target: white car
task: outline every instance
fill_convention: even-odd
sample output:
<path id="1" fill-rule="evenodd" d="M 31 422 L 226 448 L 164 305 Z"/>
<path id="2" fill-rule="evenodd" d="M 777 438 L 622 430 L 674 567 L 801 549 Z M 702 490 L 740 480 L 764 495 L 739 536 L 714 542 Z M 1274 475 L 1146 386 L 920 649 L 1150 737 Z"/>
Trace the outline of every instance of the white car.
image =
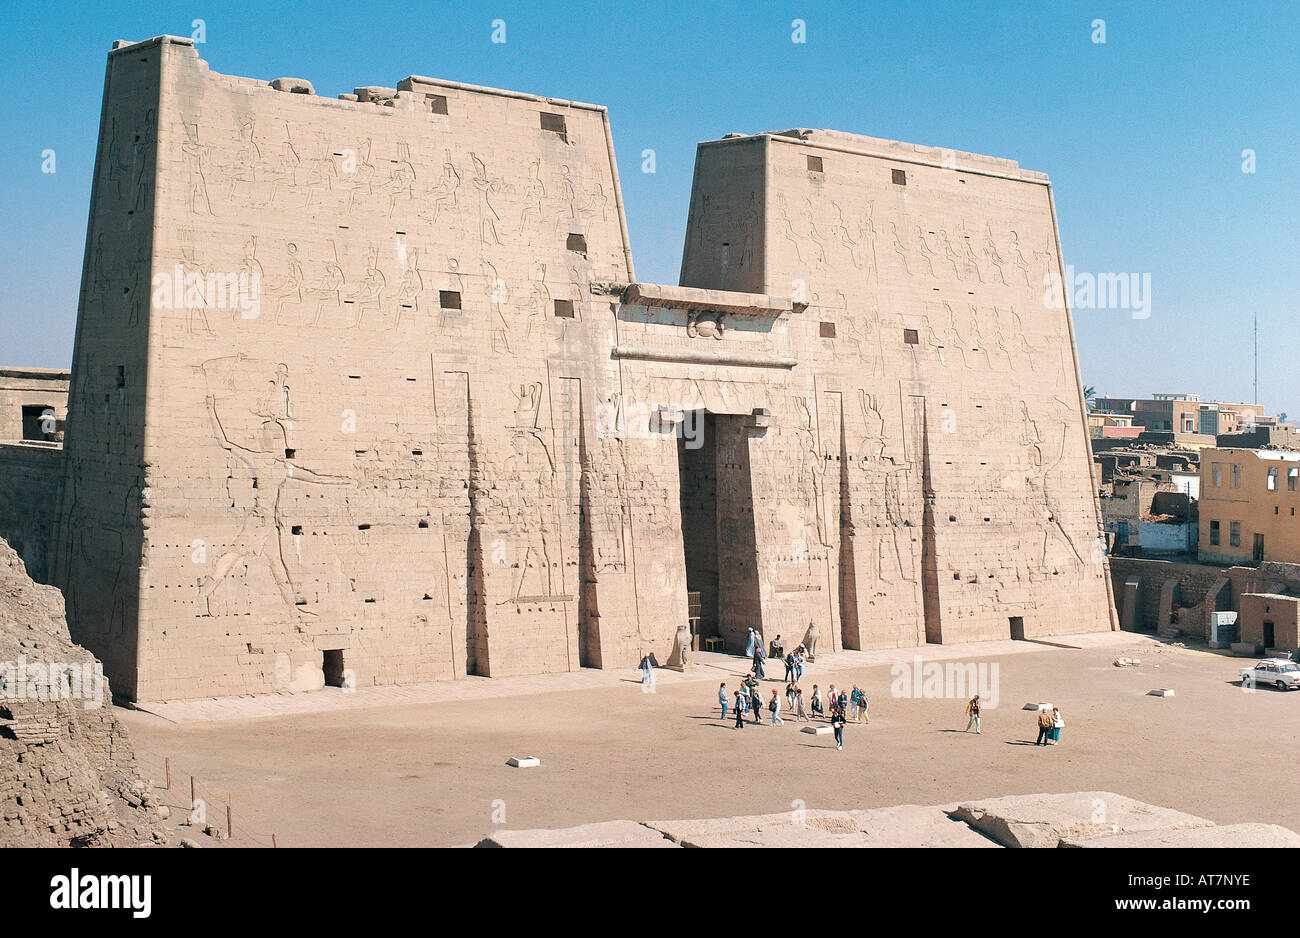
<path id="1" fill-rule="evenodd" d="M 1269 684 L 1281 690 L 1300 688 L 1300 664 L 1283 658 L 1262 659 L 1253 668 L 1244 668 L 1240 670 L 1242 685 L 1248 687 Z"/>

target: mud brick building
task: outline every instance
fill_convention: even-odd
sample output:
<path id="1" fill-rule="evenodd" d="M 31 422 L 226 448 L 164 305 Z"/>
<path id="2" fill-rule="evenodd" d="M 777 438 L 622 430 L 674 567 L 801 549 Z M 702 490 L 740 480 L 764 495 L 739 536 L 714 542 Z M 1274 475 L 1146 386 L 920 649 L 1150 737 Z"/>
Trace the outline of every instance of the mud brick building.
<path id="1" fill-rule="evenodd" d="M 255 80 L 212 73 L 188 40 L 162 37 L 114 48 L 108 60 L 52 555 L 54 582 L 65 589 L 73 636 L 101 657 L 116 690 L 141 700 L 634 665 L 645 650 L 671 661 L 691 594 L 732 649 L 751 626 L 794 643 L 815 626 L 821 650 L 1038 636 L 1115 627 L 1071 323 L 1064 301 L 1044 303 L 1044 284 L 1063 280 L 1049 180 L 1006 160 L 814 129 L 734 136 L 699 145 L 679 286 L 644 284 L 635 279 L 607 111 L 596 106 L 415 76 L 327 100 L 301 79 Z"/>

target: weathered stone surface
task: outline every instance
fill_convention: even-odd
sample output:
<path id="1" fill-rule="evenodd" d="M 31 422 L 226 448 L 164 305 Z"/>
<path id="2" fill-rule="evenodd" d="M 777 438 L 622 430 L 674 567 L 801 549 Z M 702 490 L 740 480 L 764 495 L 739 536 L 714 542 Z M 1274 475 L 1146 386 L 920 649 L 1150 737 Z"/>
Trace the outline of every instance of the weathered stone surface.
<path id="1" fill-rule="evenodd" d="M 478 843 L 477 847 L 539 848 L 544 847 L 559 848 L 622 847 L 653 848 L 677 846 L 658 831 L 633 821 L 617 820 L 553 830 L 504 830 L 495 832 Z"/>
<path id="2" fill-rule="evenodd" d="M 952 818 L 948 812 L 956 809 L 956 805 L 934 806 L 902 805 L 898 806 L 846 812 L 867 836 L 866 846 L 879 848 L 918 847 L 996 848 L 998 844 L 978 832 L 965 823 Z"/>
<path id="3" fill-rule="evenodd" d="M 1105 560 L 1094 548 L 1100 525 L 1048 178 L 1005 160 L 824 130 L 783 131 L 701 143 L 697 153 L 680 286 L 637 283 L 604 108 L 410 75 L 396 87 L 358 86 L 354 100 L 324 99 L 209 70 L 188 38 L 160 37 L 110 52 L 70 392 L 62 490 L 50 555 L 53 581 L 66 589 L 74 637 L 99 655 L 120 693 L 144 701 L 635 665 L 646 652 L 669 662 L 690 592 L 700 592 L 701 618 L 737 648 L 752 625 L 800 642 L 815 625 L 821 652 L 1024 637 L 1115 627 Z"/>
<path id="4" fill-rule="evenodd" d="M 112 715 L 110 691 L 92 654 L 70 642 L 63 616 L 63 600 L 58 590 L 32 582 L 17 555 L 0 539 L 0 846 L 128 846 L 152 835 L 150 809 L 157 801 L 140 775 L 126 730 Z"/>
<path id="5" fill-rule="evenodd" d="M 956 806 L 928 806 L 904 805 L 878 809 L 839 811 L 821 810 L 723 818 L 647 822 L 647 826 L 661 832 L 675 842 L 692 847 L 871 847 L 882 848 L 935 846 L 989 848 L 998 845 L 945 813 Z"/>
<path id="6" fill-rule="evenodd" d="M 1212 825 L 1211 821 L 1170 809 L 1147 804 L 1111 792 L 1094 791 L 1077 793 L 1020 795 L 962 803 L 951 815 L 1006 847 L 1056 847 L 1063 839 L 1076 839 L 1137 831 L 1202 827 Z"/>
<path id="7" fill-rule="evenodd" d="M 1062 839 L 1062 847 L 1110 848 L 1300 848 L 1300 834 L 1278 825 L 1255 823 L 1242 823 L 1197 828 L 1165 829 L 1137 832 L 1083 839 L 1077 838 Z"/>

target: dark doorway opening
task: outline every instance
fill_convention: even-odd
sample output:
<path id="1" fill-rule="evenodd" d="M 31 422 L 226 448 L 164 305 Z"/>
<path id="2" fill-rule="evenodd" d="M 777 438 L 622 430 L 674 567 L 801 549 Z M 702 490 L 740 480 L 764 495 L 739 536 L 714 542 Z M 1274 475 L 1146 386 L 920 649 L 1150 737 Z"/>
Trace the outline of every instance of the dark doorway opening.
<path id="1" fill-rule="evenodd" d="M 1253 539 L 1253 561 L 1257 563 L 1264 561 L 1264 534 L 1256 533 Z"/>
<path id="2" fill-rule="evenodd" d="M 1020 641 L 1025 640 L 1024 625 L 1023 617 L 1017 616 L 1009 618 L 1011 640 Z"/>
<path id="3" fill-rule="evenodd" d="M 57 423 L 54 408 L 49 405 L 22 405 L 22 439 L 28 441 L 50 441 L 56 439 Z"/>
<path id="4" fill-rule="evenodd" d="M 1266 649 L 1270 649 L 1275 647 L 1275 627 L 1273 622 L 1266 620 L 1263 624 L 1263 642 Z"/>
<path id="5" fill-rule="evenodd" d="M 344 687 L 344 671 L 343 650 L 339 649 L 323 650 L 323 669 L 325 686 Z"/>
<path id="6" fill-rule="evenodd" d="M 688 592 L 698 611 L 697 635 L 702 639 L 720 635 L 727 651 L 743 651 L 748 628 L 763 630 L 757 564 L 753 498 L 749 451 L 749 415 L 714 414 L 697 411 L 685 414 L 678 432 L 681 522 Z"/>
<path id="7" fill-rule="evenodd" d="M 697 411 L 684 416 L 677 442 L 680 485 L 680 512 L 687 581 L 689 609 L 697 645 L 702 645 L 702 638 L 719 635 L 718 604 L 718 541 L 716 439 L 713 416 Z M 693 425 L 696 433 L 688 432 Z"/>

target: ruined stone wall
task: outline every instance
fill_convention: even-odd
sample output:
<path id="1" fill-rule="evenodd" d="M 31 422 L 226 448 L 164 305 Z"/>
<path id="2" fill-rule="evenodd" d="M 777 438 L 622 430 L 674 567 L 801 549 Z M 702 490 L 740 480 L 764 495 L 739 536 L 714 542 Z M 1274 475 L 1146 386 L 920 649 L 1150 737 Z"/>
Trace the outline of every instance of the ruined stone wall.
<path id="1" fill-rule="evenodd" d="M 50 556 L 59 491 L 62 483 L 63 455 L 61 448 L 55 445 L 0 443 L 0 538 L 7 542 L 23 561 L 30 576 L 38 582 L 48 582 L 50 577 Z"/>
<path id="2" fill-rule="evenodd" d="M 152 830 L 155 795 L 140 777 L 127 731 L 113 716 L 108 685 L 95 677 L 96 659 L 69 639 L 59 590 L 32 582 L 15 552 L 0 539 L 0 767 L 0 847 L 133 845 L 143 840 L 165 844 L 166 832 Z"/>
<path id="3" fill-rule="evenodd" d="M 1177 601 L 1185 608 L 1195 607 L 1201 604 L 1216 581 L 1227 573 L 1226 568 L 1190 563 L 1180 563 L 1144 558 L 1110 557 L 1109 562 L 1114 594 L 1117 598 L 1122 596 L 1124 583 L 1133 577 L 1140 581 L 1138 597 L 1138 620 L 1135 624 L 1139 630 L 1156 630 L 1160 621 L 1160 595 L 1163 584 L 1170 579 L 1177 579 L 1179 584 Z M 1196 626 L 1186 620 L 1179 623 L 1188 632 L 1195 632 Z"/>
<path id="4" fill-rule="evenodd" d="M 825 131 L 802 131 L 702 143 L 692 199 L 682 283 L 719 289 L 743 281 L 749 290 L 807 301 L 807 311 L 790 319 L 785 344 L 797 365 L 777 425 L 788 435 L 786 456 L 800 451 L 799 433 L 813 433 L 811 453 L 842 472 L 841 517 L 848 542 L 838 566 L 846 571 L 858 610 L 845 616 L 844 633 L 858 647 L 1007 637 L 1009 617 L 1023 616 L 1026 636 L 1111 627 L 1110 603 L 1071 328 L 1060 284 L 1060 254 L 1047 178 L 1000 160 Z M 818 481 L 802 472 L 795 488 L 775 495 L 787 502 L 802 487 L 802 502 L 822 504 Z M 786 527 L 767 546 L 775 555 L 796 539 Z M 835 541 L 835 511 L 818 512 Z"/>

